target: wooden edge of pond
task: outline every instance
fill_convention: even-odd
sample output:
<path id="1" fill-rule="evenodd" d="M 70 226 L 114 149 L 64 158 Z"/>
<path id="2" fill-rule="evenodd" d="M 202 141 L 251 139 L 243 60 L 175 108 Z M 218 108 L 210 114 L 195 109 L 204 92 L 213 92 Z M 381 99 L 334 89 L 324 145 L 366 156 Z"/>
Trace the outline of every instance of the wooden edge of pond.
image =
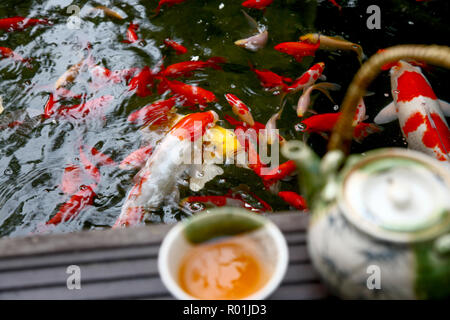
<path id="1" fill-rule="evenodd" d="M 108 248 L 144 245 L 159 244 L 173 225 L 157 224 L 129 228 L 97 230 L 92 230 L 69 233 L 45 235 L 33 235 L 24 237 L 6 238 L 0 239 L 0 258 L 28 255 L 35 255 L 47 252 L 51 252 L 55 253 L 81 249 L 85 250 L 92 249 Z M 305 231 L 308 223 L 308 214 L 303 212 L 291 211 L 287 212 L 277 212 L 266 216 L 271 220 L 280 228 L 283 233 L 288 232 Z"/>

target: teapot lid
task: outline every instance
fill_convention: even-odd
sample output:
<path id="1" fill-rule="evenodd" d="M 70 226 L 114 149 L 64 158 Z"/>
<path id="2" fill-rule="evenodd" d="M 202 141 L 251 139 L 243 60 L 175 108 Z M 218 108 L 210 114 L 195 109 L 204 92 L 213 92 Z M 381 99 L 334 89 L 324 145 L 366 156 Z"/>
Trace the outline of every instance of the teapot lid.
<path id="1" fill-rule="evenodd" d="M 339 193 L 339 203 L 344 214 L 354 225 L 373 236 L 385 240 L 400 242 L 412 242 L 430 239 L 450 229 L 450 167 L 416 151 L 392 148 L 374 151 L 370 152 L 343 174 L 342 187 Z"/>

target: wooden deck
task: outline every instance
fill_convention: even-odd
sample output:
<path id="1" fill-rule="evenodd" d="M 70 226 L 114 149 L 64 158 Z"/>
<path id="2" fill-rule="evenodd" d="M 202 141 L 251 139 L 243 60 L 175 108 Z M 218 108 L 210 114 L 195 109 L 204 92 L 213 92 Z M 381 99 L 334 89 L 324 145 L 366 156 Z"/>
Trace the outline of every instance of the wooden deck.
<path id="1" fill-rule="evenodd" d="M 171 227 L 167 225 L 154 225 L 118 230 L 89 231 L 70 234 L 62 234 L 0 240 L 0 299 L 173 299 L 160 280 L 157 268 L 158 249 L 163 238 Z M 309 260 L 306 247 L 306 228 L 309 217 L 303 213 L 277 213 L 270 217 L 282 230 L 288 242 L 290 258 L 288 270 L 282 284 L 270 299 L 322 299 L 328 296 L 327 291 L 321 283 Z M 78 265 L 81 270 L 81 290 L 68 290 L 66 283 L 68 275 L 66 271 L 69 265 Z"/>

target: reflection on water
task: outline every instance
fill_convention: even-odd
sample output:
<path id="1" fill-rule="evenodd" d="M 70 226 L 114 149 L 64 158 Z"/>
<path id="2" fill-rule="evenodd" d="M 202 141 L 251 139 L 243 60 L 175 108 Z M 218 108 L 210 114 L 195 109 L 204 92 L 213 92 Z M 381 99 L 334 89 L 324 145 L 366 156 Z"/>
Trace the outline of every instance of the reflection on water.
<path id="1" fill-rule="evenodd" d="M 161 98 L 156 93 L 145 98 L 129 95 L 126 81 L 100 87 L 92 86 L 92 76 L 84 66 L 70 90 L 83 97 L 65 100 L 63 104 L 72 105 L 109 95 L 115 98 L 103 110 L 104 117 L 75 121 L 48 119 L 42 120 L 41 116 L 55 82 L 67 69 L 89 55 L 96 64 L 114 71 L 145 66 L 156 67 L 164 58 L 164 66 L 187 60 L 206 60 L 213 56 L 225 57 L 228 62 L 221 71 L 207 69 L 197 73 L 185 83 L 200 85 L 216 94 L 219 102 L 209 105 L 221 116 L 232 113 L 224 97 L 225 93 L 234 93 L 250 106 L 255 120 L 264 123 L 278 110 L 280 98 L 262 90 L 259 81 L 249 67 L 249 63 L 294 78 L 304 72 L 313 62 L 325 61 L 327 80 L 346 87 L 359 65 L 352 54 L 322 51 L 300 64 L 272 49 L 275 44 L 285 41 L 295 41 L 302 34 L 316 31 L 331 35 L 340 35 L 362 45 L 366 54 L 371 55 L 380 48 L 399 43 L 433 43 L 448 44 L 448 27 L 442 14 L 448 7 L 447 1 L 436 1 L 419 5 L 410 1 L 392 1 L 390 8 L 383 11 L 383 31 L 365 30 L 365 1 L 338 1 L 345 6 L 342 14 L 326 1 L 319 2 L 286 0 L 275 1 L 265 12 L 249 11 L 269 32 L 269 42 L 265 49 L 252 53 L 234 45 L 234 41 L 248 37 L 254 32 L 241 12 L 240 2 L 188 0 L 169 9 L 165 6 L 158 16 L 153 15 L 158 1 L 86 1 L 54 0 L 14 1 L 4 0 L 0 5 L 0 18 L 19 16 L 48 19 L 54 23 L 50 26 L 39 25 L 15 32 L 0 31 L 0 46 L 11 48 L 22 57 L 31 59 L 31 69 L 19 61 L 0 59 L 0 92 L 5 110 L 0 117 L 0 236 L 29 234 L 55 214 L 59 206 L 70 198 L 59 187 L 65 167 L 80 162 L 79 144 L 94 147 L 119 163 L 131 152 L 141 146 L 142 136 L 138 129 L 126 120 L 129 113 Z M 120 212 L 126 192 L 131 188 L 136 171 L 120 169 L 116 166 L 101 166 L 99 183 L 93 205 L 86 207 L 76 219 L 55 227 L 58 232 L 112 226 Z M 248 170 L 225 166 L 225 174 L 214 179 L 199 194 L 224 195 L 232 188 L 244 184 L 276 210 L 289 208 L 279 199 L 265 190 L 257 176 Z M 354 146 L 355 153 L 381 146 L 404 146 L 397 124 L 386 127 L 387 135 L 369 137 L 363 144 Z M 303 137 L 295 113 L 296 97 L 288 99 L 285 110 L 277 125 L 286 139 Z M 376 94 L 365 99 L 371 119 L 391 98 L 384 95 L 390 91 L 388 76 L 384 73 L 370 89 Z M 174 206 L 167 206 L 150 219 L 154 222 L 170 222 L 181 218 L 186 214 Z M 427 75 L 441 99 L 449 100 L 441 80 L 446 75 L 442 70 L 434 70 Z M 187 54 L 179 56 L 162 44 L 165 38 L 177 40 L 189 49 Z M 71 29 L 67 8 L 71 5 L 80 6 L 80 29 Z M 133 44 L 123 43 L 130 21 L 139 25 L 137 36 L 143 40 Z M 317 95 L 314 108 L 320 112 L 337 110 L 322 96 Z M 113 8 L 123 16 L 123 20 L 108 16 L 101 11 L 91 9 L 98 5 Z M 308 141 L 319 152 L 324 152 L 325 142 L 321 137 L 313 136 Z M 294 179 L 283 183 L 283 189 L 296 190 Z M 181 187 L 181 198 L 195 194 L 187 188 Z M 341 101 L 344 91 L 334 94 L 336 102 Z M 220 126 L 229 127 L 225 121 L 219 121 Z"/>

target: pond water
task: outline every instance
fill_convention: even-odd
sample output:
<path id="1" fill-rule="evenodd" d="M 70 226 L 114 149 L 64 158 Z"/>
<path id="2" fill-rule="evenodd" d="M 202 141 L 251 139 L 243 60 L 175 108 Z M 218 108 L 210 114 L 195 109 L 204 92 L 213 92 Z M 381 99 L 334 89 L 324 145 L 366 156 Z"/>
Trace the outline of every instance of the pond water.
<path id="1" fill-rule="evenodd" d="M 264 123 L 278 110 L 280 99 L 269 92 L 265 92 L 249 66 L 249 60 L 259 69 L 265 68 L 292 78 L 298 77 L 315 62 L 324 61 L 327 80 L 341 85 L 343 89 L 332 94 L 336 102 L 340 102 L 359 64 L 353 53 L 318 51 L 315 57 L 306 57 L 301 64 L 273 49 L 276 44 L 287 41 L 296 41 L 300 35 L 311 32 L 320 32 L 326 35 L 338 35 L 361 45 L 368 57 L 379 49 L 402 43 L 449 44 L 448 1 L 440 0 L 421 2 L 410 0 L 374 1 L 336 1 L 343 6 L 342 13 L 328 1 L 302 0 L 275 0 L 265 11 L 251 10 L 246 11 L 269 30 L 269 41 L 265 49 L 252 53 L 233 45 L 235 40 L 250 36 L 253 31 L 240 11 L 242 0 L 189 0 L 169 8 L 165 7 L 157 17 L 153 16 L 158 1 L 133 0 L 129 1 L 73 1 L 69 0 L 27 1 L 2 0 L 0 4 L 0 18 L 19 16 L 50 19 L 54 25 L 29 27 L 23 31 L 7 32 L 0 30 L 0 46 L 11 48 L 25 58 L 31 58 L 32 69 L 10 59 L 0 59 L 0 92 L 5 110 L 0 116 L 0 236 L 19 236 L 36 232 L 37 226 L 50 219 L 70 196 L 63 193 L 59 186 L 64 169 L 68 164 L 79 162 L 78 142 L 96 148 L 118 162 L 141 145 L 139 127 L 130 124 L 126 118 L 131 112 L 159 99 L 157 93 L 144 98 L 128 95 L 126 83 L 105 87 L 95 93 L 88 83 L 89 73 L 82 72 L 70 90 L 77 93 L 86 93 L 88 98 L 113 95 L 115 99 L 106 110 L 105 120 L 74 122 L 51 119 L 42 120 L 40 116 L 49 97 L 49 89 L 60 75 L 84 56 L 83 44 L 90 42 L 92 56 L 97 64 L 112 70 L 157 65 L 164 56 L 164 65 L 195 59 L 205 60 L 214 56 L 226 57 L 227 61 L 222 70 L 203 70 L 182 81 L 198 85 L 215 93 L 219 100 L 206 108 L 216 111 L 222 120 L 225 114 L 233 115 L 223 95 L 232 92 L 250 106 L 255 120 Z M 115 166 L 101 166 L 100 171 L 101 178 L 93 204 L 87 207 L 74 219 L 53 228 L 48 232 L 69 232 L 84 229 L 109 228 L 116 221 L 126 194 L 132 186 L 136 170 L 122 170 Z M 270 204 L 275 211 L 286 210 L 290 207 L 275 195 L 264 189 L 260 178 L 251 171 L 224 165 L 225 174 L 208 183 L 204 189 L 195 193 L 184 187 L 180 188 L 181 198 L 190 195 L 222 195 L 232 188 L 245 184 L 258 196 Z M 383 133 L 371 135 L 361 144 L 353 143 L 352 152 L 358 153 L 385 146 L 406 146 L 397 124 L 387 124 Z M 385 71 L 369 88 L 374 94 L 365 98 L 370 121 L 391 99 L 389 75 Z M 286 107 L 277 125 L 286 139 L 302 139 L 303 134 L 294 129 L 299 121 L 294 108 L 298 99 L 297 95 L 287 98 Z M 450 101 L 446 70 L 431 68 L 426 75 L 440 99 Z M 176 221 L 190 215 L 175 206 L 165 206 L 147 219 L 148 223 Z M 381 30 L 369 30 L 366 26 L 368 5 L 377 3 L 381 9 Z M 71 4 L 81 8 L 82 22 L 79 29 L 68 29 L 67 22 L 70 15 L 66 10 Z M 119 12 L 126 18 L 121 20 L 88 11 L 91 6 L 103 5 Z M 162 44 L 165 38 L 176 39 L 189 49 L 185 55 L 177 55 Z M 123 44 L 130 21 L 138 24 L 139 44 Z M 319 112 L 334 112 L 333 105 L 322 95 L 315 94 L 314 109 Z M 326 140 L 317 135 L 311 135 L 307 142 L 321 155 L 325 152 Z M 281 190 L 297 190 L 296 180 L 292 179 L 281 183 Z M 16 120 L 24 123 L 11 128 L 6 125 Z M 220 120 L 219 125 L 230 128 L 226 121 Z"/>

